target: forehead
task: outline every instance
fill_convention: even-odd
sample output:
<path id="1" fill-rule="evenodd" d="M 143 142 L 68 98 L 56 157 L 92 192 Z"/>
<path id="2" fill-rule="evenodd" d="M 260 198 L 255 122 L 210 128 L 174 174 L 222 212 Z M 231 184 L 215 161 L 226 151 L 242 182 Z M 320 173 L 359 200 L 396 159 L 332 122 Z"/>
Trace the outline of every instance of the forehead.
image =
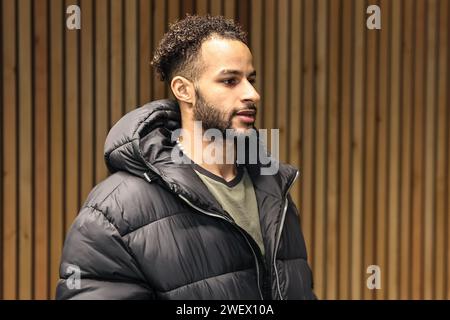
<path id="1" fill-rule="evenodd" d="M 247 72 L 251 69 L 253 69 L 252 62 L 252 56 L 250 50 L 243 42 L 236 40 L 217 38 L 212 38 L 203 42 L 201 49 L 201 57 L 205 74 L 206 73 L 217 73 L 225 69 L 229 69 L 238 70 L 243 72 Z"/>

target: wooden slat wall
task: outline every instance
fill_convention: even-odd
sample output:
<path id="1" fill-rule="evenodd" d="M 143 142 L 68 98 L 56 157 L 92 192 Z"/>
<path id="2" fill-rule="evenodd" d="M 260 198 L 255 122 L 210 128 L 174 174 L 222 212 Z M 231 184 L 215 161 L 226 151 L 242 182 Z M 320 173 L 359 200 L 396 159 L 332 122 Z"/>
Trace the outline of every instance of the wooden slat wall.
<path id="1" fill-rule="evenodd" d="M 123 114 L 148 101 L 170 95 L 169 90 L 154 77 L 149 65 L 152 53 L 169 24 L 187 13 L 220 14 L 239 20 L 248 32 L 258 78 L 256 86 L 262 96 L 258 118 L 259 128 L 280 128 L 280 158 L 301 169 L 301 176 L 291 192 L 301 211 L 301 219 L 318 297 L 328 299 L 450 299 L 450 127 L 449 0 L 188 0 L 0 0 L 1 31 L 0 36 L 1 166 L 3 174 L 0 186 L 0 299 L 50 299 L 54 297 L 61 251 L 66 233 L 91 188 L 108 175 L 103 160 L 103 143 L 109 129 Z M 72 31 L 65 28 L 66 7 L 74 3 L 82 7 L 81 31 Z M 380 5 L 382 14 L 382 30 L 366 29 L 366 7 L 371 4 Z M 366 268 L 373 263 L 381 268 L 381 289 L 371 291 L 366 288 Z"/>
<path id="2" fill-rule="evenodd" d="M 263 96 L 258 117 L 260 127 L 280 129 L 280 157 L 301 169 L 301 178 L 291 192 L 301 211 L 301 218 L 313 270 L 317 295 L 326 299 L 450 299 L 449 194 L 450 190 L 449 125 L 450 110 L 449 90 L 449 0 L 311 0 L 265 1 L 251 0 L 251 44 L 259 77 L 257 87 Z M 382 30 L 366 29 L 366 8 L 372 4 L 381 6 Z M 381 290 L 369 290 L 366 285 L 368 275 L 365 271 L 370 264 L 381 267 Z"/>
<path id="3" fill-rule="evenodd" d="M 17 47 L 16 28 L 16 4 L 11 1 L 6 3 L 2 3 L 2 30 L 6 29 L 11 31 L 6 33 L 2 32 L 2 102 L 2 163 L 3 167 L 2 184 L 2 247 L 1 251 L 2 267 L 2 296 L 12 298 L 17 297 L 17 273 L 16 269 L 17 259 L 17 209 L 18 187 L 17 161 L 18 147 L 16 142 L 17 136 L 17 79 L 16 68 L 17 62 L 16 51 Z"/>
<path id="4" fill-rule="evenodd" d="M 61 252 L 65 235 L 84 200 L 94 185 L 106 177 L 107 172 L 103 159 L 103 144 L 109 129 L 125 113 L 146 102 L 167 96 L 168 90 L 160 81 L 156 80 L 150 68 L 151 55 L 168 24 L 188 13 L 214 13 L 241 20 L 244 26 L 248 26 L 249 1 L 200 0 L 196 1 L 166 0 L 51 0 L 1 0 L 1 68 L 1 165 L 3 173 L 1 187 L 1 204 L 0 299 L 53 299 L 57 279 Z M 66 7 L 72 4 L 80 5 L 82 30 L 73 31 L 66 29 Z"/>

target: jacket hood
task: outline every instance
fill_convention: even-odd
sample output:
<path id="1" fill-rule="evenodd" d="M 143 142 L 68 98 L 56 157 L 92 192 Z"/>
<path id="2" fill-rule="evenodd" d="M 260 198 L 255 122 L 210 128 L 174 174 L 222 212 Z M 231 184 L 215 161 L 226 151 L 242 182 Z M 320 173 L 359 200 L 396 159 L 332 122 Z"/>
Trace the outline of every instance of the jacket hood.
<path id="1" fill-rule="evenodd" d="M 106 139 L 104 151 L 105 161 L 110 172 L 125 171 L 137 176 L 144 177 L 148 180 L 149 176 L 157 179 L 158 183 L 174 192 L 182 195 L 192 202 L 202 205 L 210 210 L 220 208 L 219 204 L 210 198 L 208 191 L 192 168 L 191 164 L 183 164 L 175 163 L 171 157 L 173 149 L 179 147 L 171 140 L 172 132 L 181 127 L 181 117 L 178 102 L 166 99 L 151 102 L 124 115 L 111 129 Z M 291 166 L 279 163 L 279 172 L 272 176 L 259 175 L 260 164 L 246 166 L 256 188 L 262 188 L 265 192 L 281 198 L 296 175 L 297 170 Z"/>
<path id="2" fill-rule="evenodd" d="M 181 122 L 181 118 L 178 104 L 174 101 L 170 100 L 159 100 L 147 104 L 126 114 L 113 126 L 108 135 L 105 142 L 104 153 L 106 165 L 111 173 L 118 171 L 126 171 L 138 176 L 143 176 L 149 169 L 159 175 L 158 164 L 167 161 L 166 157 L 168 152 L 163 151 L 170 151 L 175 146 L 171 141 L 171 134 L 173 130 L 180 128 Z"/>

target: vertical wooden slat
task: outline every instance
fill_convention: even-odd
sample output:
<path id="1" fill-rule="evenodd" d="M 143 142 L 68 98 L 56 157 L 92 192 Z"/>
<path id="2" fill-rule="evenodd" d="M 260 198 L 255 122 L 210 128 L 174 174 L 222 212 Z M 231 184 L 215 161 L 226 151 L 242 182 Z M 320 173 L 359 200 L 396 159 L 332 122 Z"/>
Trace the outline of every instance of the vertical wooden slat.
<path id="1" fill-rule="evenodd" d="M 208 12 L 208 4 L 209 0 L 197 0 L 196 3 L 196 13 L 199 15 L 206 15 Z M 178 0 L 175 1 L 178 2 Z"/>
<path id="2" fill-rule="evenodd" d="M 314 147 L 314 143 L 313 139 L 314 133 L 314 128 L 313 124 L 315 107 L 313 104 L 314 100 L 313 91 L 314 61 L 314 49 L 315 37 L 313 37 L 314 30 L 313 26 L 314 22 L 314 0 L 305 0 L 303 13 L 304 21 L 302 29 L 303 42 L 302 73 L 302 83 L 304 83 L 303 91 L 301 132 L 303 151 L 301 155 L 301 160 L 303 168 L 303 176 L 301 188 L 301 208 L 304 216 L 308 215 L 309 219 L 304 219 L 304 233 L 305 241 L 310 249 L 310 263 L 313 271 L 315 282 L 315 291 L 319 299 L 323 298 L 322 291 L 323 280 L 316 272 L 316 248 L 314 234 L 315 215 L 314 206 L 314 178 L 315 174 Z"/>
<path id="3" fill-rule="evenodd" d="M 315 59 L 315 80 L 314 84 L 316 88 L 315 93 L 315 103 L 313 106 L 316 110 L 316 118 L 314 124 L 315 134 L 313 142 L 315 145 L 315 225 L 315 259 L 316 263 L 315 267 L 316 275 L 323 280 L 322 286 L 317 289 L 322 291 L 323 297 L 328 300 L 326 265 L 326 245 L 327 239 L 325 221 L 326 207 L 325 209 L 326 179 L 326 119 L 327 115 L 326 111 L 327 107 L 327 73 L 328 69 L 327 60 L 327 37 L 328 17 L 329 3 L 325 0 L 317 0 L 317 14 L 316 19 L 317 41 Z"/>
<path id="4" fill-rule="evenodd" d="M 251 7 L 251 6 L 253 2 L 250 0 L 241 0 L 236 2 L 236 15 L 235 20 L 237 20 L 244 30 L 248 32 L 248 37 L 250 42 L 253 32 L 250 30 L 252 30 L 252 26 L 251 26 L 253 19 L 256 19 L 260 21 L 261 21 L 262 16 L 257 19 L 256 14 L 256 13 Z M 252 18 L 250 18 L 250 15 L 252 15 Z"/>
<path id="5" fill-rule="evenodd" d="M 81 133 L 80 149 L 81 157 L 80 169 L 81 175 L 81 201 L 84 201 L 94 185 L 95 178 L 94 173 L 95 162 L 94 143 L 94 68 L 94 32 L 95 28 L 93 23 L 94 3 L 89 0 L 81 0 L 80 8 L 82 12 L 82 21 L 80 50 L 81 54 L 80 58 L 81 64 L 81 95 L 80 99 L 81 103 L 80 113 L 81 123 L 80 127 Z"/>
<path id="6" fill-rule="evenodd" d="M 168 3 L 168 20 L 166 26 L 166 31 L 169 26 L 169 24 L 175 23 L 180 17 L 180 2 L 177 0 L 170 0 Z M 202 1 L 204 2 L 204 6 L 201 7 L 205 9 L 204 13 L 206 13 L 206 1 Z M 197 1 L 197 13 L 199 9 L 199 4 Z"/>
<path id="7" fill-rule="evenodd" d="M 53 298 L 59 274 L 59 265 L 63 242 L 63 218 L 64 213 L 63 202 L 63 187 L 65 183 L 63 179 L 63 133 L 64 129 L 63 124 L 63 73 L 62 37 L 63 29 L 61 26 L 64 21 L 63 18 L 65 10 L 63 10 L 62 2 L 54 2 L 49 6 L 50 12 L 50 90 L 51 104 L 50 108 L 51 116 L 51 155 L 50 159 L 51 175 L 51 202 L 50 245 L 51 255 L 50 259 L 51 263 L 50 268 L 50 292 Z"/>
<path id="8" fill-rule="evenodd" d="M 34 30 L 33 41 L 35 46 L 33 90 L 35 97 L 34 139 L 33 143 L 36 151 L 33 171 L 34 177 L 35 211 L 34 252 L 34 263 L 35 267 L 33 271 L 34 290 L 33 294 L 35 299 L 48 299 L 48 257 L 48 239 L 49 185 L 48 177 L 49 175 L 48 156 L 49 158 L 48 131 L 48 107 L 49 103 L 48 94 L 48 67 L 47 63 L 48 59 L 47 28 L 47 0 L 39 0 L 34 2 Z"/>
<path id="9" fill-rule="evenodd" d="M 326 254 L 327 294 L 327 299 L 336 299 L 338 294 L 338 245 L 339 241 L 338 236 L 338 215 L 339 193 L 338 185 L 339 173 L 338 147 L 340 135 L 339 125 L 340 93 L 339 79 L 340 65 L 339 61 L 340 57 L 340 47 L 341 43 L 339 23 L 341 16 L 341 1 L 338 0 L 330 2 L 329 13 L 329 23 L 327 31 L 329 48 L 328 51 L 328 92 L 326 130 L 327 134 L 326 169 L 326 213 Z"/>
<path id="10" fill-rule="evenodd" d="M 446 214 L 445 212 L 446 221 L 445 225 L 446 229 L 446 241 L 445 245 L 446 259 L 446 266 L 445 270 L 447 270 L 446 278 L 446 299 L 450 299 L 450 273 L 448 270 L 450 270 L 450 236 L 447 231 L 450 230 L 450 166 L 447 165 L 446 180 L 447 182 L 446 189 L 447 187 L 447 193 Z M 447 109 L 447 164 L 450 162 L 450 111 Z M 446 102 L 447 108 L 449 104 L 450 106 L 450 66 L 449 59 L 447 59 L 447 66 L 446 70 L 447 74 L 446 82 L 447 93 Z M 450 42 L 450 32 L 446 28 L 447 32 L 445 35 L 447 38 L 447 46 Z M 447 13 L 447 21 L 450 17 L 450 4 L 448 4 Z M 450 56 L 449 50 L 447 47 L 447 56 Z"/>
<path id="11" fill-rule="evenodd" d="M 289 102 L 289 115 L 287 119 L 286 127 L 289 131 L 289 143 L 288 148 L 290 149 L 288 162 L 301 171 L 298 180 L 293 185 L 290 193 L 300 213 L 302 228 L 304 230 L 303 221 L 311 218 L 308 212 L 304 214 L 301 210 L 300 193 L 300 188 L 303 183 L 303 172 L 300 168 L 300 157 L 302 148 L 301 143 L 301 129 L 299 125 L 301 122 L 301 110 L 302 106 L 301 101 L 302 84 L 301 80 L 302 44 L 301 21 L 303 0 L 290 2 L 290 11 L 286 14 L 289 16 L 288 20 L 290 31 L 288 40 L 290 44 L 288 61 L 290 61 L 290 69 L 287 81 L 288 81 L 290 97 Z"/>
<path id="12" fill-rule="evenodd" d="M 217 15 L 221 15 L 223 14 L 222 9 L 222 1 L 224 0 L 209 0 L 210 2 L 210 9 L 211 15 L 215 16 Z"/>
<path id="13" fill-rule="evenodd" d="M 263 89 L 264 95 L 262 112 L 264 113 L 262 116 L 264 122 L 262 128 L 268 129 L 275 128 L 275 118 L 274 109 L 276 108 L 275 103 L 276 105 L 274 90 L 276 83 L 275 79 L 276 75 L 275 64 L 275 50 L 276 52 L 275 39 L 276 35 L 275 28 L 275 0 L 267 0 L 264 4 L 264 9 L 265 21 L 263 34 L 265 38 L 264 45 L 264 85 Z"/>
<path id="14" fill-rule="evenodd" d="M 252 9 L 254 13 L 253 18 L 251 22 L 251 30 L 252 36 L 250 40 L 250 44 L 253 56 L 253 65 L 257 73 L 257 76 L 255 86 L 256 90 L 261 94 L 263 86 L 264 81 L 263 58 L 262 35 L 261 31 L 262 21 L 262 1 L 252 0 Z M 261 95 L 261 101 L 258 106 L 258 110 L 256 120 L 256 125 L 260 128 L 264 128 L 264 124 L 262 122 L 262 117 L 263 111 L 262 106 L 263 96 Z"/>
<path id="15" fill-rule="evenodd" d="M 378 32 L 375 30 L 367 30 L 365 34 L 367 41 L 367 49 L 365 59 L 365 65 L 366 71 L 364 80 L 366 84 L 364 105 L 366 109 L 364 124 L 365 122 L 364 139 L 363 160 L 364 164 L 363 183 L 363 216 L 364 234 L 362 240 L 364 244 L 363 247 L 364 252 L 363 259 L 363 271 L 370 265 L 376 264 L 374 260 L 374 237 L 375 233 L 374 229 L 375 225 L 375 208 L 378 204 L 374 196 L 375 193 L 378 173 L 375 175 L 376 140 L 375 131 L 375 122 L 377 109 L 376 82 L 379 73 L 377 59 L 377 38 Z M 368 299 L 373 298 L 373 291 L 364 286 L 363 293 L 363 298 Z"/>
<path id="16" fill-rule="evenodd" d="M 436 50 L 436 41 L 437 5 L 436 0 L 429 0 L 426 4 L 427 24 L 426 28 L 427 32 L 425 45 L 427 49 L 426 54 L 426 67 L 425 78 L 426 94 L 424 107 L 425 111 L 425 138 L 424 142 L 426 147 L 424 150 L 425 155 L 424 178 L 424 210 L 421 212 L 424 217 L 424 223 L 423 234 L 424 244 L 423 251 L 424 268 L 423 270 L 424 276 L 421 280 L 424 286 L 423 299 L 433 299 L 435 295 L 434 284 L 434 268 L 435 262 L 433 258 L 436 248 L 434 244 L 433 237 L 435 233 L 434 223 L 436 214 L 435 209 L 435 177 L 436 135 L 436 84 L 436 67 L 437 63 Z"/>
<path id="17" fill-rule="evenodd" d="M 412 287 L 412 299 L 423 299 L 423 285 L 421 281 L 423 274 L 423 223 L 422 219 L 423 211 L 423 186 L 424 176 L 423 172 L 424 136 L 424 112 L 423 107 L 424 101 L 424 66 L 425 58 L 424 47 L 425 15 L 424 17 L 425 4 L 423 0 L 418 0 L 415 2 L 414 23 L 414 42 L 414 76 L 413 133 L 412 157 L 413 161 L 412 172 L 412 235 L 411 239 L 412 251 L 412 271 L 411 275 Z"/>
<path id="18" fill-rule="evenodd" d="M 0 142 L 3 147 L 3 141 L 4 113 L 3 96 L 4 92 L 3 91 L 4 88 L 3 83 L 3 45 L 3 35 L 4 34 L 0 33 L 0 126 L 1 124 L 0 133 Z M 4 277 L 3 274 L 4 259 L 3 252 L 4 224 L 4 214 L 0 215 L 0 246 L 1 250 L 0 257 L 0 299 L 3 300 Z M 0 148 L 0 169 L 2 173 L 2 178 L 0 182 L 0 209 L 3 213 L 4 207 L 4 194 L 3 175 L 5 171 L 4 162 L 4 152 L 3 148 Z M 2 11 L 3 13 L 3 4 L 0 0 L 0 16 L 3 20 Z M 2 23 L 0 23 L 0 27 L 3 27 Z"/>
<path id="19" fill-rule="evenodd" d="M 351 118 L 352 84 L 351 86 L 353 57 L 352 56 L 352 20 L 354 16 L 352 13 L 352 0 L 343 0 L 342 7 L 341 31 L 342 41 L 340 63 L 342 64 L 339 81 L 342 83 L 341 92 L 340 127 L 341 125 L 340 154 L 340 164 L 338 169 L 340 172 L 339 191 L 340 189 L 339 206 L 339 249 L 339 272 L 338 276 L 339 288 L 338 299 L 350 299 L 350 260 L 351 254 L 350 231 L 350 222 L 351 180 L 351 155 L 349 151 L 351 150 Z"/>
<path id="20" fill-rule="evenodd" d="M 351 299 L 359 299 L 363 298 L 362 294 L 363 286 L 365 287 L 365 280 L 366 271 L 362 263 L 363 260 L 362 251 L 363 222 L 362 217 L 366 205 L 363 201 L 363 148 L 364 112 L 365 108 L 363 87 L 364 83 L 364 63 L 363 59 L 365 52 L 364 48 L 365 44 L 364 28 L 358 26 L 365 26 L 365 9 L 363 0 L 354 2 L 354 14 L 355 18 L 353 27 L 354 31 L 354 42 L 353 46 L 354 50 L 353 83 L 354 88 L 353 93 L 352 116 L 352 156 L 351 160 L 352 166 L 352 192 L 351 215 L 351 232 L 352 254 L 351 259 L 352 263 L 351 268 Z"/>
<path id="21" fill-rule="evenodd" d="M 404 16 L 402 28 L 402 32 L 404 36 L 402 55 L 402 80 L 401 114 L 402 124 L 401 139 L 402 143 L 401 154 L 401 212 L 400 224 L 401 246 L 400 250 L 401 254 L 400 267 L 401 280 L 400 299 L 409 299 L 411 296 L 410 287 L 411 289 L 411 281 L 410 277 L 411 271 L 411 250 L 410 231 L 411 221 L 410 217 L 411 203 L 411 159 L 412 107 L 413 80 L 412 73 L 413 62 L 412 55 L 414 34 L 411 32 L 413 24 L 413 2 L 405 0 L 402 7 Z"/>
<path id="22" fill-rule="evenodd" d="M 391 12 L 388 1 L 382 0 L 378 4 L 383 12 L 382 29 L 377 31 L 378 41 L 379 76 L 377 84 L 378 109 L 375 115 L 376 145 L 375 164 L 377 181 L 375 198 L 376 204 L 376 218 L 375 222 L 376 226 L 375 243 L 376 249 L 374 263 L 380 267 L 381 273 L 381 289 L 373 290 L 376 299 L 386 299 L 387 287 L 387 265 L 386 261 L 387 251 L 387 236 L 388 232 L 387 217 L 387 198 L 391 187 L 388 183 L 387 167 L 388 152 L 387 148 L 388 144 L 388 111 L 390 79 L 389 76 L 389 34 L 392 30 L 390 16 Z"/>
<path id="23" fill-rule="evenodd" d="M 139 63 L 138 67 L 139 79 L 139 96 L 138 105 L 142 105 L 150 100 L 151 96 L 151 89 L 153 77 L 150 66 L 151 56 L 151 37 L 153 17 L 150 15 L 152 2 L 145 0 L 139 0 L 138 7 L 139 5 L 139 21 L 138 25 L 139 41 Z M 159 39 L 155 39 L 155 41 L 159 41 Z"/>
<path id="24" fill-rule="evenodd" d="M 390 83 L 389 120 L 389 137 L 388 141 L 389 147 L 389 160 L 388 173 L 389 177 L 388 208 L 388 241 L 389 245 L 388 260 L 388 267 L 384 277 L 387 282 L 387 299 L 399 299 L 400 270 L 399 266 L 401 257 L 399 253 L 399 226 L 400 192 L 399 188 L 400 176 L 400 153 L 401 147 L 400 134 L 401 120 L 400 116 L 401 70 L 401 44 L 402 38 L 401 31 L 402 17 L 400 1 L 390 2 L 391 17 L 390 21 L 392 30 L 390 33 Z"/>
<path id="25" fill-rule="evenodd" d="M 81 204 L 78 196 L 79 192 L 79 140 L 78 142 L 79 115 L 78 76 L 79 78 L 78 68 L 79 64 L 78 49 L 78 36 L 79 30 L 70 30 L 64 27 L 66 40 L 65 43 L 65 95 L 66 110 L 65 117 L 65 128 L 66 132 L 64 145 L 65 149 L 65 182 L 66 186 L 65 191 L 65 227 L 66 233 L 71 226 Z M 74 3 L 73 0 L 65 0 L 65 8 Z"/>
<path id="26" fill-rule="evenodd" d="M 20 0 L 18 4 L 18 11 L 19 17 L 18 24 L 19 56 L 18 54 L 19 88 L 19 141 L 18 139 L 19 151 L 19 228 L 19 299 L 31 299 L 32 295 L 32 290 L 31 286 L 32 280 L 32 223 L 33 216 L 32 189 L 32 92 L 32 86 L 30 74 L 32 74 L 31 57 L 31 2 L 28 0 Z"/>
<path id="27" fill-rule="evenodd" d="M 194 14 L 195 12 L 196 1 L 194 0 L 182 0 L 181 3 L 182 4 L 181 15 L 182 18 L 186 17 L 187 14 Z"/>
<path id="28" fill-rule="evenodd" d="M 136 36 L 137 32 L 137 0 L 128 0 L 124 1 L 125 5 L 125 55 L 125 104 L 126 112 L 133 110 L 138 104 L 137 90 L 138 86 L 137 79 L 137 45 L 138 45 Z"/>
<path id="29" fill-rule="evenodd" d="M 18 195 L 17 185 L 18 173 L 18 160 L 17 155 L 18 145 L 16 139 L 18 114 L 17 107 L 18 100 L 17 93 L 17 64 L 16 47 L 17 43 L 16 14 L 16 2 L 10 1 L 2 1 L 2 20 L 1 22 L 2 30 L 10 30 L 2 33 L 3 49 L 2 53 L 3 71 L 2 77 L 3 93 L 3 98 L 4 116 L 2 126 L 2 145 L 4 157 L 4 169 L 2 182 L 4 191 L 3 198 L 3 233 L 2 246 L 3 264 L 2 268 L 3 274 L 3 299 L 17 299 L 17 277 L 18 273 L 17 258 L 17 232 L 18 228 L 16 218 L 18 211 L 17 205 Z"/>
<path id="30" fill-rule="evenodd" d="M 223 14 L 226 18 L 231 19 L 235 19 L 235 16 L 236 4 L 235 0 L 224 0 L 223 7 L 224 5 L 224 10 Z"/>
<path id="31" fill-rule="evenodd" d="M 273 62 L 275 66 L 277 80 L 273 89 L 276 90 L 276 98 L 274 108 L 276 115 L 276 119 L 275 128 L 279 130 L 279 159 L 285 162 L 287 159 L 287 151 L 288 135 L 287 131 L 288 109 L 288 87 L 287 83 L 288 79 L 288 21 L 287 17 L 288 11 L 288 0 L 280 0 L 277 3 L 276 32 L 277 36 L 276 45 L 277 50 L 276 54 L 276 58 Z"/>
<path id="32" fill-rule="evenodd" d="M 448 232 L 446 221 L 449 215 L 449 202 L 447 192 L 449 178 L 448 174 L 449 168 L 449 147 L 446 142 L 450 139 L 446 136 L 448 129 L 448 116 L 450 113 L 448 106 L 448 68 L 449 64 L 448 35 L 448 23 L 449 1 L 443 1 L 438 3 L 439 24 L 438 36 L 438 46 L 437 91 L 438 117 L 437 124 L 438 128 L 437 137 L 436 202 L 436 235 L 435 240 L 436 246 L 435 283 L 435 299 L 446 299 L 450 298 L 446 294 L 446 284 L 450 275 L 448 272 L 449 265 L 446 264 L 446 256 L 448 256 L 448 248 L 445 243 Z"/>
<path id="33" fill-rule="evenodd" d="M 124 108 L 123 101 L 123 77 L 124 73 L 123 56 L 123 27 L 124 21 L 122 20 L 123 14 L 122 10 L 123 6 L 123 0 L 115 0 L 110 3 L 111 9 L 111 17 L 110 44 L 111 48 L 110 67 L 111 76 L 110 78 L 111 94 L 110 98 L 111 112 L 111 121 L 108 126 L 111 127 L 121 118 Z M 149 42 L 147 37 L 143 42 L 148 44 Z M 147 12 L 146 22 L 149 20 L 148 11 Z M 147 74 L 148 79 L 148 72 L 141 74 Z M 143 90 L 141 87 L 141 93 Z"/>
<path id="34" fill-rule="evenodd" d="M 155 0 L 155 3 L 153 15 L 153 30 L 154 42 L 153 47 L 155 48 L 162 37 L 165 31 L 165 25 L 167 24 L 165 12 L 166 12 L 166 0 Z M 153 82 L 153 99 L 155 100 L 164 98 L 166 94 L 165 91 L 165 86 L 164 82 L 158 81 Z"/>
<path id="35" fill-rule="evenodd" d="M 107 177 L 107 171 L 103 160 L 104 158 L 104 153 L 103 146 L 106 138 L 108 125 L 107 109 L 109 105 L 108 92 L 108 80 L 109 76 L 108 63 L 108 48 L 107 11 L 106 9 L 108 4 L 106 0 L 99 0 L 95 2 L 96 7 L 95 10 L 95 45 L 96 43 L 95 52 L 95 142 L 95 160 L 96 164 L 95 171 L 95 178 L 97 183 Z"/>
<path id="36" fill-rule="evenodd" d="M 3 136 L 4 116 L 3 93 L 3 51 L 4 53 L 3 46 L 4 46 L 3 39 L 3 33 L 0 32 L 0 127 L 0 142 L 2 147 L 0 149 L 0 172 L 2 172 L 2 178 L 0 181 L 0 209 L 2 213 L 4 209 L 3 203 L 4 205 L 3 197 L 4 193 L 3 178 L 4 167 Z M 1 250 L 0 255 L 0 299 L 3 300 L 3 285 L 4 281 L 3 272 L 3 263 L 4 259 L 3 254 L 3 235 L 4 233 L 3 214 L 0 217 L 0 246 Z M 0 0 L 0 16 L 3 22 L 3 1 Z M 0 27 L 3 28 L 4 26 L 0 22 Z"/>

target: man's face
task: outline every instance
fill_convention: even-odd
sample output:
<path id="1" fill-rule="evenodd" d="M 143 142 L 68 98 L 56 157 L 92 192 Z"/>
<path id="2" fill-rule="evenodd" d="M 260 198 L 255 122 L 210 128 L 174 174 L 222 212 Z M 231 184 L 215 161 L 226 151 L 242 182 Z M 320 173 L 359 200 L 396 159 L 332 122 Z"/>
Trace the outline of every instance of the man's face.
<path id="1" fill-rule="evenodd" d="M 233 129 L 238 133 L 245 133 L 249 128 L 253 128 L 256 117 L 256 104 L 261 99 L 253 85 L 256 75 L 252 62 L 252 56 L 248 47 L 240 41 L 220 38 L 214 38 L 203 42 L 201 49 L 201 61 L 203 68 L 196 84 L 196 102 L 194 106 L 194 120 L 201 121 L 204 129 L 215 128 L 220 130 Z"/>

